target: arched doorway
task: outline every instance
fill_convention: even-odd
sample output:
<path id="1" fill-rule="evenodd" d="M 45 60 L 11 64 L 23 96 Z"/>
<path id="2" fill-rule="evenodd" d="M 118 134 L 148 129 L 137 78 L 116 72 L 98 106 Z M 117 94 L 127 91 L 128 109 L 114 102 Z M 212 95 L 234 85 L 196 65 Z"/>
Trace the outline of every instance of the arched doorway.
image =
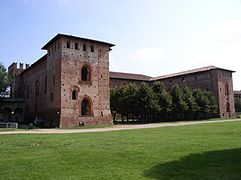
<path id="1" fill-rule="evenodd" d="M 88 97 L 84 97 L 82 101 L 81 102 L 81 116 L 88 116 L 92 115 L 92 102 L 90 98 Z"/>

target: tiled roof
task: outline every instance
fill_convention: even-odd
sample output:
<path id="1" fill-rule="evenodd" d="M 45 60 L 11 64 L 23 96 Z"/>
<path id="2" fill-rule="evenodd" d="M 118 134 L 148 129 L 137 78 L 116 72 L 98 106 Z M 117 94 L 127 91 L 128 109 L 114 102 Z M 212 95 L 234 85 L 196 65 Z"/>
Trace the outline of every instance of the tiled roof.
<path id="1" fill-rule="evenodd" d="M 200 68 L 184 71 L 180 72 L 166 75 L 156 77 L 151 79 L 152 80 L 157 80 L 169 78 L 179 76 L 190 74 L 202 72 L 211 70 L 218 69 L 232 72 L 236 72 L 234 71 L 225 69 L 219 68 L 215 66 L 207 66 L 205 67 Z"/>
<path id="2" fill-rule="evenodd" d="M 235 95 L 236 94 L 240 94 L 241 96 L 241 90 L 239 91 L 233 91 Z"/>
<path id="3" fill-rule="evenodd" d="M 146 81 L 150 81 L 151 77 L 149 76 L 144 75 L 140 74 L 127 73 L 119 72 L 110 72 L 109 75 L 110 75 L 110 79 L 128 79 L 133 80 Z"/>
<path id="4" fill-rule="evenodd" d="M 48 46 L 54 42 L 56 40 L 61 37 L 73 38 L 77 39 L 86 40 L 94 42 L 96 42 L 109 45 L 111 47 L 116 45 L 106 42 L 97 40 L 85 38 L 80 37 L 76 36 L 69 35 L 63 34 L 58 34 L 53 38 L 46 44 L 42 47 L 42 49 L 47 50 Z"/>

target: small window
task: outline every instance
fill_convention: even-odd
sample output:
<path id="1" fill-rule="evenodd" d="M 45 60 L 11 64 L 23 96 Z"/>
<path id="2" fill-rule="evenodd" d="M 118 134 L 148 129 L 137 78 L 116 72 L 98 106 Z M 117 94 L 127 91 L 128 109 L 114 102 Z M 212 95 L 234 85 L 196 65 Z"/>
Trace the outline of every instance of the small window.
<path id="1" fill-rule="evenodd" d="M 77 100 L 78 94 L 76 90 L 73 90 L 72 93 L 72 100 Z"/>
<path id="2" fill-rule="evenodd" d="M 83 44 L 83 51 L 86 51 L 86 46 L 87 45 Z"/>
<path id="3" fill-rule="evenodd" d="M 79 49 L 78 44 L 79 43 L 75 42 L 75 50 L 78 50 Z"/>
<path id="4" fill-rule="evenodd" d="M 70 48 L 70 43 L 71 42 L 67 41 L 67 48 Z"/>
<path id="5" fill-rule="evenodd" d="M 91 52 L 94 52 L 94 47 L 95 46 L 91 45 Z"/>
<path id="6" fill-rule="evenodd" d="M 225 87 L 225 94 L 228 95 L 229 95 L 229 86 L 226 82 Z"/>
<path id="7" fill-rule="evenodd" d="M 50 95 L 50 102 L 53 102 L 54 96 L 53 92 L 51 92 Z"/>
<path id="8" fill-rule="evenodd" d="M 185 80 L 186 79 L 182 78 L 182 82 L 185 82 Z"/>
<path id="9" fill-rule="evenodd" d="M 195 80 L 197 80 L 197 76 L 195 76 Z"/>
<path id="10" fill-rule="evenodd" d="M 172 80 L 171 81 L 170 79 L 169 84 L 172 84 Z"/>
<path id="11" fill-rule="evenodd" d="M 58 43 L 58 49 L 60 49 L 60 43 Z"/>
<path id="12" fill-rule="evenodd" d="M 82 67 L 81 74 L 81 80 L 84 81 L 90 81 L 91 77 L 90 69 L 88 65 L 86 64 Z"/>

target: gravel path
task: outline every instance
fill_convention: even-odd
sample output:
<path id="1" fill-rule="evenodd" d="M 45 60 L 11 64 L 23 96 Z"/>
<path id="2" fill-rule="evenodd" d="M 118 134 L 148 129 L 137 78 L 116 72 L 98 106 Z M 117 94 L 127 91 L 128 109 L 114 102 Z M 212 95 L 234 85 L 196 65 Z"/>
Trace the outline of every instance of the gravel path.
<path id="1" fill-rule="evenodd" d="M 241 119 L 229 119 L 227 120 L 213 120 L 193 121 L 182 121 L 178 122 L 158 123 L 141 124 L 137 125 L 114 125 L 113 127 L 105 128 L 82 129 L 36 129 L 25 131 L 16 131 L 18 130 L 10 131 L 4 131 L 0 132 L 0 136 L 2 134 L 52 134 L 77 133 L 96 132 L 116 131 L 123 130 L 137 129 L 154 128 L 163 127 L 178 126 L 191 125 L 198 124 L 217 123 L 230 122 L 237 121 L 241 121 Z"/>

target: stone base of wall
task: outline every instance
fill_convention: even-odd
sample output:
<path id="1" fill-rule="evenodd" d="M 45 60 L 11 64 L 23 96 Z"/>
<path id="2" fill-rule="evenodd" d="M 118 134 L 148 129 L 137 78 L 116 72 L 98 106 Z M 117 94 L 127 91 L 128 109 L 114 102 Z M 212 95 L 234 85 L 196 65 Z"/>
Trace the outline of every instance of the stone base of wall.
<path id="1" fill-rule="evenodd" d="M 98 116 L 100 117 L 86 116 L 87 117 L 82 116 L 84 117 L 71 118 L 65 117 L 61 117 L 60 119 L 60 123 L 59 127 L 72 127 L 81 126 L 83 124 L 84 126 L 88 126 L 93 125 L 93 126 L 102 125 L 111 125 L 113 124 L 113 120 L 111 116 Z"/>

